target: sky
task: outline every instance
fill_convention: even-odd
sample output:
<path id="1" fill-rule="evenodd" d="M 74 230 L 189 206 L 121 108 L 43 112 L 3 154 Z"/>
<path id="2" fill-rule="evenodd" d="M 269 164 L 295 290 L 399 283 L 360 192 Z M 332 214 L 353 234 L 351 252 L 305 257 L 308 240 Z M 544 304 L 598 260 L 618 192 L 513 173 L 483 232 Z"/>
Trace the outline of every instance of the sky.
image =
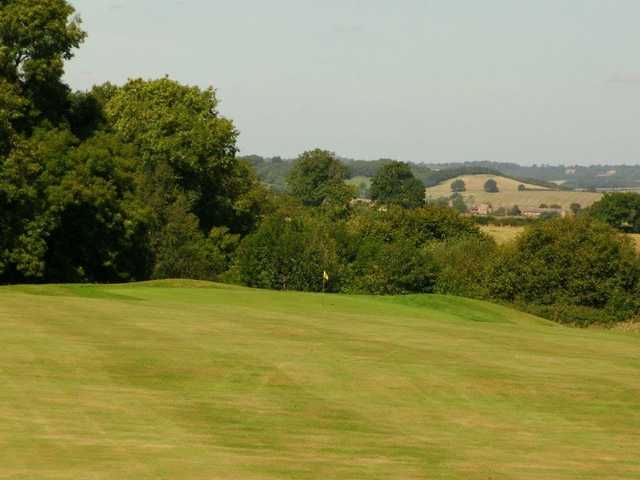
<path id="1" fill-rule="evenodd" d="M 386 158 L 429 163 L 486 160 L 532 164 L 640 163 L 640 27 L 640 0 L 134 0 L 71 0 L 81 17 L 89 38 L 68 65 L 66 79 L 74 89 L 84 90 L 105 80 L 120 84 L 131 78 L 157 78 L 165 75 L 184 83 L 216 88 L 222 114 L 232 119 L 240 132 L 240 153 L 290 158 L 315 147 L 331 150 L 344 157 L 368 159 Z"/>

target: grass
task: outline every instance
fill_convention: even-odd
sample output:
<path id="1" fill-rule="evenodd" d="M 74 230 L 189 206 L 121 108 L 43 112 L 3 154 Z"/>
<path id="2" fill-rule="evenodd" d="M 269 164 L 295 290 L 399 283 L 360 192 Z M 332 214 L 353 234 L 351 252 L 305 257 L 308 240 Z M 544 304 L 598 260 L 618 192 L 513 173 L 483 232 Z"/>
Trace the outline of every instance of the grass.
<path id="1" fill-rule="evenodd" d="M 0 288 L 0 362 L 2 386 L 0 401 L 0 478 L 7 479 L 472 479 L 640 479 L 640 336 L 636 333 L 569 329 L 494 304 L 443 296 L 370 297 L 283 293 L 189 282 L 158 282 L 118 286 L 21 286 Z"/>
<path id="2" fill-rule="evenodd" d="M 600 193 L 546 190 L 538 186 L 525 184 L 527 190 L 518 192 L 518 186 L 522 183 L 505 177 L 486 175 L 465 175 L 447 181 L 426 190 L 427 197 L 434 199 L 451 196 L 451 183 L 457 179 L 462 179 L 466 185 L 466 192 L 461 193 L 469 205 L 476 205 L 489 202 L 494 208 L 504 207 L 509 208 L 517 205 L 522 208 L 538 207 L 542 204 L 550 205 L 557 204 L 568 210 L 572 203 L 579 203 L 584 209 L 603 197 Z M 489 177 L 495 179 L 500 191 L 496 193 L 488 193 L 484 191 L 484 184 Z"/>

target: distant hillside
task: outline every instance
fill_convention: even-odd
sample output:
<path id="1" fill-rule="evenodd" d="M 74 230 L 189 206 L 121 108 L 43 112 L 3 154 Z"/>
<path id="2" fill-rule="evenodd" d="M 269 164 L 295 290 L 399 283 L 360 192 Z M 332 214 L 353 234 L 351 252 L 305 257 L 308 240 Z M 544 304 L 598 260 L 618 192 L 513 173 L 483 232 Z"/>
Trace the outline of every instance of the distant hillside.
<path id="1" fill-rule="evenodd" d="M 448 170 L 460 168 L 483 168 L 501 172 L 505 176 L 527 179 L 534 179 L 545 182 L 558 182 L 570 189 L 586 189 L 590 188 L 603 189 L 640 188 L 640 165 L 595 165 L 587 166 L 543 165 L 524 166 L 513 163 L 482 161 L 477 162 L 426 164 L 426 166 L 435 170 Z"/>
<path id="2" fill-rule="evenodd" d="M 480 175 L 463 175 L 451 178 L 435 186 L 426 189 L 427 198 L 435 199 L 452 195 L 451 183 L 458 179 L 465 181 L 466 191 L 461 193 L 467 205 L 490 204 L 495 208 L 509 208 L 514 206 L 531 208 L 538 207 L 542 204 L 551 205 L 556 204 L 567 210 L 572 203 L 579 203 L 583 208 L 589 206 L 601 198 L 602 194 L 598 193 L 570 191 L 555 189 L 549 189 L 536 184 L 524 183 L 518 180 L 498 175 L 478 174 Z M 495 193 L 487 193 L 484 189 L 485 182 L 491 178 L 497 181 L 499 192 Z M 522 184 L 526 186 L 526 191 L 519 191 L 518 187 Z"/>
<path id="3" fill-rule="evenodd" d="M 611 190 L 620 189 L 640 189 L 640 166 L 612 166 L 608 165 L 588 166 L 557 166 L 545 165 L 523 166 L 512 163 L 486 162 L 465 162 L 459 163 L 427 164 L 423 163 L 410 163 L 413 174 L 424 183 L 426 187 L 431 187 L 462 175 L 486 174 L 503 176 L 520 182 L 552 189 L 570 190 L 577 189 Z M 252 164 L 261 180 L 266 184 L 277 190 L 284 190 L 286 186 L 286 177 L 293 160 L 279 157 L 266 158 L 255 155 L 241 157 Z M 340 158 L 349 168 L 351 177 L 373 177 L 381 167 L 392 161 L 391 159 L 363 160 Z"/>

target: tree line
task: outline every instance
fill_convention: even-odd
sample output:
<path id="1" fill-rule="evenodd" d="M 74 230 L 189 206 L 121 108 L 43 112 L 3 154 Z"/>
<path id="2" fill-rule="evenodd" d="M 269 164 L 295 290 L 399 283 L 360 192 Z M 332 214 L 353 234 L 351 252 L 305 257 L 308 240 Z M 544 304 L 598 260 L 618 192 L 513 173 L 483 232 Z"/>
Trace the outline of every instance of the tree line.
<path id="1" fill-rule="evenodd" d="M 533 223 L 514 244 L 503 248 L 481 233 L 473 222 L 447 206 L 425 202 L 424 182 L 415 174 L 413 165 L 387 160 L 378 165 L 370 185 L 371 202 L 357 202 L 355 189 L 344 182 L 353 170 L 330 151 L 316 150 L 305 152 L 287 166 L 281 189 L 268 187 L 257 177 L 258 160 L 237 156 L 237 131 L 232 121 L 219 114 L 216 91 L 181 84 L 168 78 L 151 80 L 133 79 L 120 86 L 105 83 L 85 92 L 73 92 L 62 80 L 64 65 L 86 37 L 79 20 L 66 0 L 6 0 L 0 3 L 0 264 L 0 283 L 53 282 L 117 282 L 174 277 L 215 280 L 271 289 L 321 291 L 323 271 L 329 273 L 328 291 L 347 293 L 392 294 L 439 292 L 507 302 L 557 320 L 578 324 L 624 320 L 637 315 L 640 308 L 640 260 L 619 230 L 640 228 L 636 196 L 610 195 L 577 218 Z"/>

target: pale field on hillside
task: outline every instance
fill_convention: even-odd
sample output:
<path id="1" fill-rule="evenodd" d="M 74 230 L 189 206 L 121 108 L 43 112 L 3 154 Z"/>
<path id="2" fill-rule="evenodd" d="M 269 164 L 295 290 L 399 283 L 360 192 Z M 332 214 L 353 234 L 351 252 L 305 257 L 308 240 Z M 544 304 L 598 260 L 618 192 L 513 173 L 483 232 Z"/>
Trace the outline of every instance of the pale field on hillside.
<path id="1" fill-rule="evenodd" d="M 466 190 L 462 194 L 468 205 L 476 205 L 484 203 L 489 203 L 495 208 L 503 207 L 508 208 L 516 205 L 522 208 L 538 207 L 543 203 L 547 205 L 557 204 L 568 210 L 572 203 L 578 203 L 584 208 L 589 206 L 601 198 L 602 193 L 546 190 L 536 185 L 524 184 L 528 190 L 524 191 L 518 191 L 518 187 L 522 182 L 498 176 L 484 175 L 464 175 L 447 181 L 435 186 L 426 189 L 427 198 L 436 199 L 442 197 L 447 197 L 452 194 L 451 183 L 458 179 L 462 179 L 466 185 Z M 499 188 L 499 193 L 488 193 L 484 191 L 484 183 L 491 178 L 495 179 Z"/>

